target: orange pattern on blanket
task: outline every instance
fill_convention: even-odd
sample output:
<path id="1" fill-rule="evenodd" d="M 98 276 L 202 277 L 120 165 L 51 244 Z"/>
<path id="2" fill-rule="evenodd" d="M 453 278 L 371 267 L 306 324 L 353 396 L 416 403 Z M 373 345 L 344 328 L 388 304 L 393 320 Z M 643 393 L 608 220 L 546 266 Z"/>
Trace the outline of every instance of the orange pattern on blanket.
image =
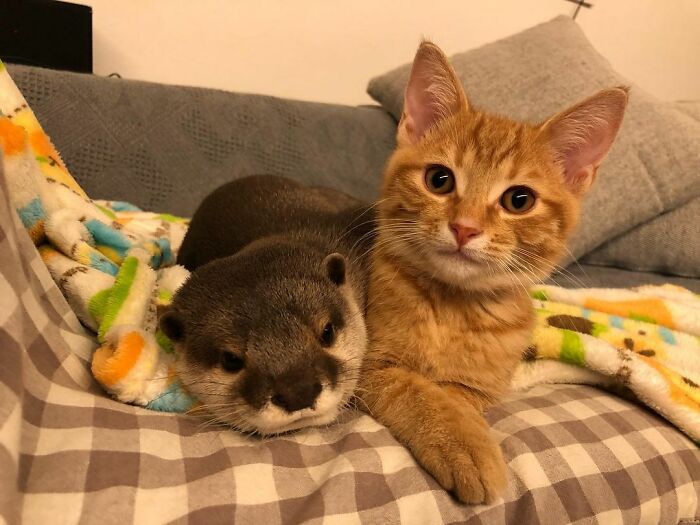
<path id="1" fill-rule="evenodd" d="M 13 122 L 27 131 L 32 152 L 38 160 L 43 159 L 38 164 L 40 170 L 45 177 L 63 184 L 83 198 L 87 200 L 87 196 L 82 188 L 77 183 L 67 169 L 61 159 L 60 156 L 41 126 L 30 108 L 27 107 L 14 114 L 12 118 Z"/>
<path id="2" fill-rule="evenodd" d="M 658 373 L 663 376 L 668 385 L 670 397 L 675 401 L 697 411 L 700 407 L 700 396 L 689 388 L 684 385 L 680 376 L 654 359 L 638 354 L 638 357 L 644 361 L 648 365 L 657 370 Z"/>
<path id="3" fill-rule="evenodd" d="M 107 344 L 97 349 L 94 354 L 91 368 L 94 376 L 97 380 L 108 387 L 113 385 L 126 377 L 138 360 L 144 347 L 145 342 L 141 334 L 137 332 L 131 332 L 120 338 L 118 346 L 114 351 Z"/>
<path id="4" fill-rule="evenodd" d="M 0 117 L 0 145 L 2 148 L 5 155 L 16 155 L 21 153 L 25 150 L 26 139 L 25 130 L 21 127 L 14 124 L 6 117 Z"/>
<path id="5" fill-rule="evenodd" d="M 586 308 L 624 317 L 648 322 L 661 325 L 672 329 L 676 328 L 672 315 L 668 310 L 662 300 L 654 298 L 622 301 L 609 301 L 591 298 L 587 298 L 583 304 Z"/>
<path id="6" fill-rule="evenodd" d="M 52 159 L 65 170 L 65 167 L 58 153 L 55 149 L 47 135 L 41 129 L 30 132 L 29 136 L 30 144 L 35 154 L 47 157 Z"/>
<path id="7" fill-rule="evenodd" d="M 47 245 L 43 245 L 38 248 L 39 254 L 44 262 L 47 263 L 59 253 L 53 248 Z"/>

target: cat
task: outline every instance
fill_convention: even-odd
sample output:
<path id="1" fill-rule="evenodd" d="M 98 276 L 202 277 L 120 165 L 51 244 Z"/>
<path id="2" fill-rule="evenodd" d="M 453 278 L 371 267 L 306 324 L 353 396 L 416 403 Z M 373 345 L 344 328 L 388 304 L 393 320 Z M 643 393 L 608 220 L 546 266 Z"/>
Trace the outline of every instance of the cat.
<path id="1" fill-rule="evenodd" d="M 372 260 L 367 317 L 370 345 L 357 393 L 369 413 L 389 428 L 442 487 L 455 493 L 460 501 L 473 504 L 493 501 L 502 494 L 507 484 L 506 465 L 482 413 L 507 394 L 514 369 L 528 346 L 535 317 L 526 285 L 547 277 L 564 253 L 567 239 L 576 225 L 581 199 L 588 190 L 619 129 L 628 98 L 627 87 L 606 89 L 535 126 L 473 109 L 449 61 L 436 45 L 424 41 L 417 50 L 405 95 L 404 108 L 397 132 L 397 146 L 385 168 L 381 199 L 377 202 L 377 234 Z"/>

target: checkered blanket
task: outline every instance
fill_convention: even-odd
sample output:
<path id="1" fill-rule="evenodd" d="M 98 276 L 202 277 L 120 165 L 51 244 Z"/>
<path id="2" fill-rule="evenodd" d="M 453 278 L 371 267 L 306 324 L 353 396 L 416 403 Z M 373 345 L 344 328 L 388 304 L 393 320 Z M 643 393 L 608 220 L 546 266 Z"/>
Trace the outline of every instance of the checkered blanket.
<path id="1" fill-rule="evenodd" d="M 509 487 L 504 500 L 489 506 L 467 507 L 456 502 L 433 481 L 379 423 L 358 412 L 347 412 L 337 425 L 262 441 L 218 428 L 201 428 L 201 422 L 186 416 L 155 412 L 108 398 L 90 373 L 90 361 L 99 341 L 85 330 L 61 293 L 10 203 L 6 180 L 0 170 L 0 519 L 10 523 L 71 523 L 99 521 L 104 524 L 171 522 L 310 523 L 594 523 L 670 523 L 697 518 L 700 487 L 700 453 L 690 440 L 646 408 L 587 386 L 542 385 L 511 396 L 487 415 L 509 467 Z"/>

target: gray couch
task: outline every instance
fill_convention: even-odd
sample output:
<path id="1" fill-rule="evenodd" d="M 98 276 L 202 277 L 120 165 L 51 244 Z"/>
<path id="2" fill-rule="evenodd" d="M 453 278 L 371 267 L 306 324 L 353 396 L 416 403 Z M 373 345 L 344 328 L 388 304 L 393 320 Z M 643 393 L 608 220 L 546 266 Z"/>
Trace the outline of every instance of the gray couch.
<path id="1" fill-rule="evenodd" d="M 156 84 L 68 73 L 21 66 L 9 66 L 9 71 L 59 150 L 72 173 L 88 194 L 94 197 L 128 201 L 145 209 L 189 216 L 208 192 L 228 180 L 246 175 L 265 173 L 287 176 L 303 182 L 334 187 L 369 201 L 377 196 L 383 166 L 393 147 L 397 121 L 379 105 L 354 107 L 287 100 L 264 96 Z M 647 283 L 671 282 L 700 292 L 700 282 L 696 279 L 620 269 L 613 270 L 600 265 L 574 263 L 567 269 L 575 278 L 555 277 L 556 281 L 565 286 L 630 286 Z"/>
<path id="2" fill-rule="evenodd" d="M 17 224 L 0 183 L 0 279 L 2 314 L 17 320 L 7 331 L 0 331 L 0 517 L 11 523 L 85 522 L 262 523 L 399 523 L 672 523 L 699 518 L 700 458 L 696 444 L 647 408 L 597 389 L 578 385 L 544 385 L 510 397 L 487 414 L 509 466 L 509 488 L 504 500 L 491 506 L 467 507 L 450 498 L 381 425 L 355 411 L 348 412 L 336 426 L 262 441 L 217 428 L 202 429 L 197 419 L 154 412 L 110 400 L 90 378 L 89 361 L 95 340 L 79 324 L 48 275 L 24 231 Z M 383 165 L 394 144 L 396 120 L 380 106 L 348 107 L 103 78 L 11 65 L 10 72 L 79 183 L 93 197 L 128 201 L 150 210 L 189 215 L 208 191 L 231 178 L 258 173 L 285 175 L 304 182 L 332 186 L 369 200 L 376 196 Z M 571 265 L 567 274 L 554 278 L 563 286 L 627 286 L 645 283 L 673 282 L 700 292 L 700 280 L 603 266 L 609 259 L 601 255 L 589 264 Z M 633 232 L 644 224 L 629 224 Z"/>

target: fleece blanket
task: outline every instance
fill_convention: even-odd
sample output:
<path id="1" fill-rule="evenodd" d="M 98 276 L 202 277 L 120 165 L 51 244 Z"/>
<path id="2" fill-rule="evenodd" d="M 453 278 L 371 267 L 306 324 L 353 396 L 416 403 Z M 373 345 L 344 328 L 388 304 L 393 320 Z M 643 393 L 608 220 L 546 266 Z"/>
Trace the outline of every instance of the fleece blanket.
<path id="1" fill-rule="evenodd" d="M 196 403 L 175 375 L 173 346 L 157 328 L 157 316 L 188 276 L 187 270 L 174 264 L 175 254 L 186 232 L 187 220 L 169 215 L 145 212 L 123 202 L 91 200 L 74 180 L 18 90 L 0 63 L 0 144 L 4 153 L 4 166 L 13 204 L 58 286 L 81 321 L 96 333 L 98 344 L 92 359 L 92 372 L 96 380 L 116 399 L 156 410 L 180 412 L 190 410 Z M 532 291 L 537 320 L 532 343 L 514 378 L 513 387 L 522 390 L 539 383 L 587 383 L 629 392 L 700 442 L 700 298 L 687 290 L 667 285 L 632 289 L 567 289 L 550 286 L 538 287 Z"/>
<path id="2" fill-rule="evenodd" d="M 523 390 L 540 383 L 581 383 L 605 387 L 622 394 L 631 394 L 674 424 L 700 445 L 700 296 L 683 288 L 667 284 L 662 286 L 643 286 L 632 289 L 569 289 L 553 286 L 542 286 L 531 290 L 537 317 L 532 342 L 514 377 L 513 388 Z"/>
<path id="3" fill-rule="evenodd" d="M 182 411 L 189 409 L 194 402 L 174 375 L 172 344 L 156 329 L 158 311 L 169 303 L 174 292 L 189 274 L 184 268 L 174 265 L 176 251 L 184 237 L 188 221 L 166 214 L 149 213 L 122 202 L 96 201 L 89 198 L 71 175 L 29 106 L 0 61 L 0 142 L 9 193 L 15 209 L 54 279 L 82 323 L 96 333 L 99 346 L 93 354 L 92 372 L 99 383 L 117 399 L 159 410 Z"/>

